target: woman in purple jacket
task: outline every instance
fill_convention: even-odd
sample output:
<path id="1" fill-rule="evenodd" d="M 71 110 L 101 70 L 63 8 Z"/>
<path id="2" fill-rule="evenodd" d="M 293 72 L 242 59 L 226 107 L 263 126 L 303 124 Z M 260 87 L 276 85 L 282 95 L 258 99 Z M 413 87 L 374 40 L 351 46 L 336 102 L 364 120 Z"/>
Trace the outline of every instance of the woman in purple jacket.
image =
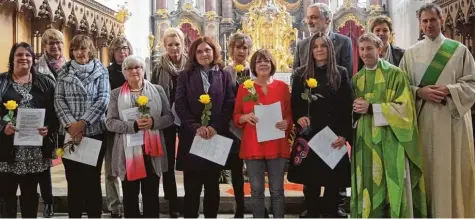
<path id="1" fill-rule="evenodd" d="M 194 137 L 198 135 L 203 138 L 208 139 L 217 134 L 223 135 L 227 133 L 229 128 L 229 122 L 232 116 L 235 98 L 233 90 L 233 83 L 229 73 L 222 70 L 221 57 L 218 47 L 212 39 L 208 37 L 200 37 L 193 42 L 189 50 L 189 59 L 184 71 L 180 73 L 178 77 L 175 101 L 176 111 L 181 121 L 181 125 L 179 133 L 179 142 L 177 160 L 177 170 L 184 170 L 184 184 L 185 188 L 184 207 L 184 218 L 197 218 L 200 202 L 200 196 L 203 185 L 205 189 L 203 210 L 205 218 L 217 218 L 219 203 L 219 181 L 221 166 L 189 153 Z M 211 99 L 212 106 L 210 119 L 207 125 L 202 125 L 201 120 L 204 104 L 199 101 L 200 95 L 208 94 Z"/>

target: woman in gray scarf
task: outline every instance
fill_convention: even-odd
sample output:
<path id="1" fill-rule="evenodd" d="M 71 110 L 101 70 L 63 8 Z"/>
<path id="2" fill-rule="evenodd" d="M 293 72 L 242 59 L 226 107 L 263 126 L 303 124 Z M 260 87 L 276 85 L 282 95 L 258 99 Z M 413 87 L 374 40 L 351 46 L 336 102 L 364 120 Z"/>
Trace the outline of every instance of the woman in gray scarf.
<path id="1" fill-rule="evenodd" d="M 143 218 L 159 218 L 159 183 L 162 172 L 167 172 L 167 149 L 162 130 L 173 124 L 173 116 L 165 93 L 160 85 L 154 85 L 144 79 L 145 62 L 139 56 L 128 56 L 122 64 L 122 71 L 127 81 L 120 87 L 115 89 L 111 92 L 111 98 L 108 110 L 107 123 L 108 130 L 115 133 L 112 151 L 112 175 L 122 179 L 124 215 L 127 218 L 141 218 L 139 207 L 139 190 L 142 194 L 143 212 Z M 149 109 L 146 117 L 141 116 L 136 119 L 132 119 L 127 115 L 131 113 L 136 114 L 140 112 L 136 107 L 141 103 L 145 96 L 149 100 L 144 102 Z M 141 144 L 133 144 L 127 138 L 142 139 Z"/>
<path id="2" fill-rule="evenodd" d="M 165 54 L 158 58 L 158 62 L 152 74 L 151 81 L 153 84 L 157 84 L 163 87 L 169 100 L 170 105 L 174 112 L 175 92 L 177 84 L 177 79 L 179 72 L 183 70 L 187 61 L 187 58 L 184 52 L 184 36 L 181 30 L 177 28 L 169 28 L 164 32 L 163 41 L 165 52 Z M 177 192 L 175 176 L 175 150 L 177 130 L 180 124 L 176 115 L 175 117 L 175 124 L 163 130 L 168 153 L 168 172 L 164 172 L 163 180 L 165 197 L 169 202 L 169 213 L 171 218 L 175 218 L 179 217 L 177 196 Z"/>
<path id="3" fill-rule="evenodd" d="M 95 55 L 97 51 L 91 38 L 85 35 L 77 35 L 72 39 L 69 53 L 72 60 L 66 63 L 60 71 L 58 75 L 54 101 L 55 109 L 62 126 L 65 127 L 66 131 L 71 137 L 73 142 L 78 143 L 82 141 L 83 137 L 95 139 L 102 142 L 101 148 L 98 157 L 96 166 L 92 166 L 82 163 L 67 159 L 62 159 L 64 165 L 66 178 L 68 186 L 68 211 L 69 217 L 75 218 L 82 217 L 83 207 L 86 202 L 86 210 L 89 218 L 101 218 L 102 210 L 101 169 L 106 147 L 106 127 L 105 123 L 107 106 L 109 102 L 110 87 L 109 82 L 108 72 L 101 62 L 97 59 Z M 84 188 L 88 188 L 87 192 L 84 192 Z"/>

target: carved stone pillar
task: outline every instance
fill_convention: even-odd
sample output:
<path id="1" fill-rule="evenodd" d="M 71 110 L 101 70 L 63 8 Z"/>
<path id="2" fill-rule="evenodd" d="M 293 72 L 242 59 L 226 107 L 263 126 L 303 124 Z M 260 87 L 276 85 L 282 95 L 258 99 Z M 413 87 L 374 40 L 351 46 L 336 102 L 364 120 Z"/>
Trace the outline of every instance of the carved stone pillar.
<path id="1" fill-rule="evenodd" d="M 232 18 L 232 9 L 233 5 L 232 0 L 222 0 L 222 17 L 225 18 Z"/>
<path id="2" fill-rule="evenodd" d="M 167 9 L 167 0 L 156 0 L 156 10 L 163 9 Z"/>
<path id="3" fill-rule="evenodd" d="M 216 6 L 216 0 L 205 0 L 205 11 L 207 12 L 212 11 L 216 11 L 217 7 Z"/>

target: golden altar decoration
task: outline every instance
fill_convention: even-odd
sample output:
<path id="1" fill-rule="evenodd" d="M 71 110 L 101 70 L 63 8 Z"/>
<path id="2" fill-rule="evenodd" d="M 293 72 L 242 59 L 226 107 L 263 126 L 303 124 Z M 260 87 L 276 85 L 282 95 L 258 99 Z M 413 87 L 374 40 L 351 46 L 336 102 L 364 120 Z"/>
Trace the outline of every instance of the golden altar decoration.
<path id="1" fill-rule="evenodd" d="M 292 18 L 286 10 L 285 6 L 274 0 L 256 0 L 251 2 L 249 10 L 242 18 L 242 30 L 238 30 L 250 36 L 253 42 L 251 53 L 253 53 L 259 49 L 265 49 L 269 50 L 276 62 L 276 72 L 288 72 L 292 69 L 290 67 L 293 62 L 293 55 L 291 49 L 291 45 L 296 42 L 297 29 L 292 27 Z"/>

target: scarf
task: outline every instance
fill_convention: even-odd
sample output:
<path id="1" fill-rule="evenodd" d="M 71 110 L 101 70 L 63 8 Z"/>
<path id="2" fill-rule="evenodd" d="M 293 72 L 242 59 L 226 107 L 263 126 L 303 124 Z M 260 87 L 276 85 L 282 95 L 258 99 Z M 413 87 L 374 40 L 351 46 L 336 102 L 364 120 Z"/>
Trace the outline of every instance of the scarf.
<path id="1" fill-rule="evenodd" d="M 49 66 L 56 72 L 58 72 L 61 68 L 66 62 L 66 60 L 64 56 L 62 56 L 58 59 L 50 58 L 46 55 L 45 57 L 48 65 Z"/>
<path id="2" fill-rule="evenodd" d="M 147 176 L 143 154 L 142 146 L 127 147 L 126 134 L 121 134 L 123 139 L 126 162 L 126 174 L 128 182 L 144 178 Z M 164 156 L 163 146 L 160 139 L 160 131 L 148 129 L 144 131 L 144 146 L 146 155 L 153 157 L 157 157 Z M 130 89 L 127 81 L 121 86 L 121 88 L 118 100 L 118 105 L 119 113 L 120 111 L 134 107 L 132 103 Z M 149 97 L 149 101 L 154 100 L 160 95 L 155 87 L 151 83 L 144 79 L 143 91 L 142 95 Z M 161 107 L 158 101 L 148 102 L 150 109 L 150 115 L 155 117 L 161 114 L 157 115 Z M 120 120 L 126 121 L 122 114 L 120 112 Z"/>
<path id="3" fill-rule="evenodd" d="M 82 81 L 91 75 L 93 75 L 91 74 L 99 69 L 100 68 L 96 68 L 96 62 L 99 62 L 94 59 L 92 60 L 91 60 L 86 64 L 82 65 L 78 63 L 74 60 L 71 61 L 71 66 L 74 70 L 73 71 L 74 75 L 80 80 Z"/>
<path id="4" fill-rule="evenodd" d="M 186 55 L 182 54 L 180 60 L 179 66 L 175 66 L 170 59 L 168 55 L 164 55 L 160 57 L 157 69 L 154 72 L 156 79 L 154 79 L 158 85 L 161 85 L 164 89 L 166 93 L 170 100 L 171 91 L 170 90 L 174 87 L 173 83 L 172 78 L 178 76 L 179 72 L 183 70 L 186 64 L 187 60 L 187 59 Z"/>

